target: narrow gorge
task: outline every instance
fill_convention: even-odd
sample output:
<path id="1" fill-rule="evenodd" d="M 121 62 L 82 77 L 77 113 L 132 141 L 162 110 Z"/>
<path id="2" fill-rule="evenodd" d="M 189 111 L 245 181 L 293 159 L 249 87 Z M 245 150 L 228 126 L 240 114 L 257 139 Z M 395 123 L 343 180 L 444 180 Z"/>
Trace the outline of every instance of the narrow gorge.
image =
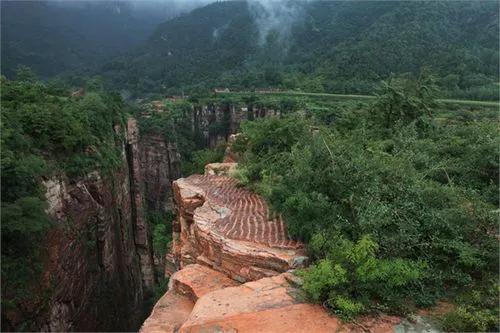
<path id="1" fill-rule="evenodd" d="M 500 332 L 498 255 L 500 234 L 498 226 L 500 170 L 498 123 L 500 1 L 191 0 L 61 0 L 1 1 L 0 129 L 1 332 L 280 333 L 352 332 L 369 333 Z"/>
<path id="2" fill-rule="evenodd" d="M 173 181 L 181 177 L 181 155 L 178 150 L 176 141 L 156 131 L 141 131 L 141 123 L 153 113 L 169 113 L 162 103 L 162 108 L 147 108 L 136 117 L 129 116 L 123 121 L 112 121 L 113 148 L 120 152 L 116 167 L 112 171 L 96 169 L 79 176 L 70 175 L 63 169 L 54 170 L 50 175 L 41 179 L 41 189 L 47 205 L 45 211 L 52 223 L 41 245 L 41 280 L 32 281 L 35 292 L 30 302 L 20 303 L 16 310 L 6 312 L 6 327 L 20 327 L 28 313 L 32 316 L 31 327 L 44 331 L 133 331 L 138 329 L 150 311 L 154 298 L 164 280 L 164 271 L 173 271 L 181 266 L 180 252 L 175 254 L 175 261 L 171 253 L 165 258 L 154 253 L 150 214 L 157 214 L 163 218 L 175 210 Z M 202 137 L 201 147 L 213 147 L 225 143 L 231 133 L 236 132 L 240 122 L 248 117 L 248 109 L 231 107 L 224 105 L 207 104 L 203 106 L 191 107 L 186 115 L 191 133 L 198 132 Z M 173 227 L 175 236 L 180 229 L 177 223 L 163 219 L 160 223 Z M 221 260 L 207 253 L 207 260 Z M 95 153 L 95 148 L 88 146 L 87 153 Z M 185 254 L 182 259 L 186 265 L 189 255 Z M 256 267 L 261 273 L 265 272 L 265 267 Z M 247 274 L 258 274 L 254 271 Z"/>
<path id="3" fill-rule="evenodd" d="M 125 129 L 116 124 L 114 129 L 118 137 L 123 137 L 123 141 L 116 144 L 121 145 L 122 157 L 121 167 L 111 175 L 92 172 L 82 179 L 75 180 L 60 174 L 44 181 L 48 205 L 47 213 L 57 223 L 48 236 L 48 262 L 44 270 L 44 283 L 50 291 L 49 314 L 46 322 L 41 324 L 43 330 L 58 331 L 82 330 L 86 331 L 119 330 L 126 331 L 138 325 L 142 319 L 146 300 L 152 297 L 153 290 L 157 282 L 151 240 L 151 231 L 145 218 L 146 208 L 164 206 L 167 201 L 170 181 L 179 177 L 178 160 L 177 154 L 163 141 L 154 136 L 144 135 L 140 137 L 136 119 L 128 118 Z"/>

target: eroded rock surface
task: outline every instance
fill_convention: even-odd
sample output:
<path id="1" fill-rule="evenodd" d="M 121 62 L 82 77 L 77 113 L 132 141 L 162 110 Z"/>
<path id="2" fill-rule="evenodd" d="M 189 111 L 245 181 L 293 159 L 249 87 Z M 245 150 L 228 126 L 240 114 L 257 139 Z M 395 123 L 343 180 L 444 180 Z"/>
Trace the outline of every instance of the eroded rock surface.
<path id="1" fill-rule="evenodd" d="M 164 294 L 156 304 L 147 320 L 144 323 L 140 331 L 142 333 L 158 333 L 177 332 L 182 325 L 188 318 L 194 306 L 194 302 L 188 297 L 178 293 L 174 290 L 170 290 Z"/>
<path id="2" fill-rule="evenodd" d="M 43 182 L 47 204 L 47 213 L 54 223 L 46 238 L 44 245 L 47 251 L 43 266 L 43 277 L 39 289 L 44 305 L 35 304 L 27 313 L 35 313 L 37 317 L 36 325 L 43 331 L 123 331 L 138 327 L 142 320 L 142 310 L 144 299 L 154 286 L 154 275 L 147 223 L 144 219 L 142 180 L 139 168 L 138 128 L 134 119 L 129 119 L 124 128 L 119 124 L 113 124 L 117 137 L 116 144 L 121 150 L 121 165 L 114 170 L 111 178 L 95 170 L 82 177 L 69 177 L 61 171 Z M 14 328 L 19 323 L 12 320 Z"/>
<path id="3" fill-rule="evenodd" d="M 213 291 L 223 288 L 239 285 L 236 281 L 230 279 L 222 273 L 213 270 L 205 266 L 195 264 L 189 265 L 172 275 L 169 282 L 169 290 L 155 305 L 150 316 L 144 323 L 140 331 L 142 333 L 177 332 L 182 325 L 188 318 L 197 300 L 201 297 Z"/>
<path id="4" fill-rule="evenodd" d="M 223 163 L 211 163 L 206 165 L 205 168 L 205 174 L 208 175 L 226 175 L 231 176 L 235 173 L 237 165 L 237 163 L 231 162 L 227 162 Z"/>
<path id="5" fill-rule="evenodd" d="M 300 302 L 294 296 L 297 292 L 288 282 L 285 277 L 288 272 L 277 276 L 246 283 L 240 286 L 227 288 L 212 292 L 199 299 L 186 322 L 180 327 L 180 332 L 261 332 L 336 332 L 341 325 L 338 319 L 330 316 L 319 306 Z"/>
<path id="6" fill-rule="evenodd" d="M 272 216 L 266 203 L 261 197 L 245 189 L 238 187 L 235 179 L 227 176 L 217 175 L 194 175 L 173 182 L 174 194 L 178 210 L 178 218 L 173 227 L 174 233 L 174 254 L 179 267 L 194 263 L 200 263 L 227 274 L 231 278 L 241 282 L 251 281 L 264 277 L 276 275 L 289 269 L 303 266 L 306 260 L 304 256 L 303 245 L 293 240 L 288 236 L 282 218 L 278 216 Z"/>

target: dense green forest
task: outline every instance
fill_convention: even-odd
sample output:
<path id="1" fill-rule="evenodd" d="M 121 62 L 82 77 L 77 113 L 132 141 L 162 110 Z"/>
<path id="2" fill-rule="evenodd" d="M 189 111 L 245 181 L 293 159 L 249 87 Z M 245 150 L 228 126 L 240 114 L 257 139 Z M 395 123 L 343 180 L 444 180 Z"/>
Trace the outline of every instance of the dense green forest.
<path id="1" fill-rule="evenodd" d="M 100 5 L 89 3 L 81 8 L 55 6 L 45 2 L 2 3 L 2 24 L 11 28 L 2 30 L 2 74 L 12 77 L 18 65 L 28 65 L 41 77 L 50 78 L 58 75 L 73 86 L 81 86 L 89 75 L 102 75 L 106 80 L 107 86 L 137 96 L 149 93 L 175 94 L 208 91 L 215 87 L 228 87 L 234 91 L 268 87 L 316 92 L 373 94 L 381 80 L 405 73 L 415 76 L 426 66 L 437 75 L 443 97 L 483 100 L 498 100 L 499 68 L 498 1 L 410 1 L 355 1 L 284 2 L 284 13 L 270 13 L 257 2 L 224 1 L 211 4 L 160 24 L 162 15 L 136 15 L 128 3 L 104 2 Z"/>
<path id="2" fill-rule="evenodd" d="M 140 6 L 132 2 L 115 1 L 1 1 L 1 22 L 2 74 L 12 79 L 18 66 L 27 65 L 43 78 L 50 78 L 55 75 L 81 68 L 88 73 L 89 67 L 94 68 L 109 59 L 131 50 L 146 41 L 157 25 L 168 18 L 178 14 L 178 9 L 174 5 L 147 2 Z"/>
<path id="3" fill-rule="evenodd" d="M 281 25 L 269 30 L 262 41 L 262 22 L 256 20 L 254 11 L 244 2 L 223 2 L 210 5 L 161 24 L 145 45 L 131 54 L 105 63 L 100 71 L 116 87 L 136 92 L 179 93 L 183 91 L 197 91 L 220 87 L 235 89 L 247 89 L 269 87 L 319 92 L 350 93 L 373 93 L 379 82 L 395 74 L 408 73 L 416 77 L 423 67 L 427 67 L 439 76 L 438 83 L 445 96 L 470 99 L 498 99 L 498 47 L 498 1 L 460 2 L 431 1 L 427 2 L 345 2 L 315 1 L 289 5 L 296 14 L 285 32 Z"/>
<path id="4" fill-rule="evenodd" d="M 306 108 L 302 115 L 293 112 L 281 118 L 268 118 L 245 123 L 234 147 L 242 156 L 238 177 L 245 184 L 263 195 L 277 212 L 283 214 L 292 235 L 306 242 L 314 264 L 302 273 L 305 296 L 312 301 L 321 303 L 345 319 L 353 319 L 359 314 L 379 311 L 400 314 L 433 304 L 438 300 L 448 299 L 457 304 L 457 308 L 440 320 L 445 331 L 498 331 L 498 234 L 497 216 L 499 170 L 498 137 L 498 123 L 487 118 L 443 118 L 447 112 L 434 102 L 433 82 L 424 74 L 419 80 L 396 79 L 386 83 L 384 91 L 373 103 L 350 102 L 327 108 Z"/>

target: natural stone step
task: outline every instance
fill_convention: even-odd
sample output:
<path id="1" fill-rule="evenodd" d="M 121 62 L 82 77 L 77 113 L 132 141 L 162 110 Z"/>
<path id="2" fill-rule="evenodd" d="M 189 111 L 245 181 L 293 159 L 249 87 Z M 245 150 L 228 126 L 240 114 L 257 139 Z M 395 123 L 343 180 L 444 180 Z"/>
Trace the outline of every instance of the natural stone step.
<path id="1" fill-rule="evenodd" d="M 332 316 L 320 305 L 308 304 L 299 297 L 299 291 L 289 281 L 299 281 L 292 273 L 288 272 L 280 275 L 246 283 L 239 286 L 225 288 L 206 294 L 198 300 L 189 317 L 178 331 L 182 333 L 220 332 L 231 333 L 235 332 L 244 333 L 308 333 L 339 332 L 362 333 L 366 332 L 381 333 L 398 332 L 400 319 L 396 317 L 384 316 L 359 318 L 356 322 L 346 324 L 341 322 L 339 318 Z"/>
<path id="2" fill-rule="evenodd" d="M 181 328 L 179 332 L 309 332 L 336 332 L 341 326 L 339 320 L 330 316 L 320 306 L 303 303 L 294 298 L 295 289 L 289 285 L 285 277 L 286 273 L 276 276 L 246 283 L 240 286 L 227 288 L 209 293 L 199 299 L 188 319 Z"/>
<path id="3" fill-rule="evenodd" d="M 195 302 L 201 297 L 210 292 L 224 288 L 240 285 L 237 282 L 229 278 L 225 275 L 209 268 L 198 264 L 194 264 L 183 267 L 183 269 L 177 272 L 171 277 L 172 281 L 172 287 L 176 292 L 188 297 Z"/>
<path id="4" fill-rule="evenodd" d="M 213 270 L 205 266 L 194 264 L 187 266 L 181 270 L 174 273 L 171 277 L 169 283 L 169 290 L 156 304 L 153 309 L 151 314 L 144 323 L 140 331 L 142 333 L 158 333 L 177 332 L 181 325 L 185 322 L 198 299 L 206 294 L 219 289 L 240 285 L 235 281 L 230 279 L 222 273 Z"/>
<path id="5" fill-rule="evenodd" d="M 187 319 L 193 308 L 194 302 L 188 297 L 178 293 L 172 289 L 163 295 L 154 307 L 150 315 L 143 324 L 140 330 L 140 333 L 169 333 L 177 332 L 182 325 Z"/>

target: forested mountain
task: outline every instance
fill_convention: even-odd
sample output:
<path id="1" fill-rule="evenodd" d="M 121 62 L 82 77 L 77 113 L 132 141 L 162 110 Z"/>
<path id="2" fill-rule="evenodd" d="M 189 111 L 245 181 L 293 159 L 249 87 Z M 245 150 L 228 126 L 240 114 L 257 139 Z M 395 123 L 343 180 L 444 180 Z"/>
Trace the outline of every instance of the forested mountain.
<path id="1" fill-rule="evenodd" d="M 218 2 L 161 24 L 145 45 L 132 54 L 106 63 L 101 71 L 114 82 L 115 87 L 125 87 L 133 91 L 161 92 L 189 87 L 198 89 L 225 86 L 235 88 L 270 87 L 295 88 L 310 91 L 373 93 L 375 83 L 394 74 L 417 73 L 424 67 L 429 67 L 440 79 L 440 85 L 450 96 L 476 98 L 498 98 L 498 2 L 349 2 L 315 1 L 304 3 L 289 3 L 285 9 L 268 8 L 258 3 L 234 2 Z"/>
<path id="2" fill-rule="evenodd" d="M 86 72 L 88 67 L 105 61 L 137 46 L 148 38 L 159 23 L 179 13 L 183 7 L 180 3 L 172 3 L 121 1 L 1 1 L 2 36 L 1 40 L 2 54 L 2 74 L 12 77 L 18 65 L 30 66 L 39 76 L 48 77 L 83 66 Z"/>

